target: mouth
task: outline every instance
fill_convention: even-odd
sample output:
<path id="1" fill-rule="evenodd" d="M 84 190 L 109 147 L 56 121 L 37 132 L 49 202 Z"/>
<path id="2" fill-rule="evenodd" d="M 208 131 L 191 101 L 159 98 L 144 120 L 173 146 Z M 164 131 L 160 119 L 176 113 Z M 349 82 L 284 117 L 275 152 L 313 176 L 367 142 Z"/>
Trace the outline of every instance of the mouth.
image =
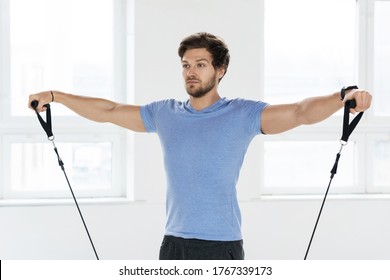
<path id="1" fill-rule="evenodd" d="M 187 80 L 186 83 L 188 84 L 192 84 L 199 83 L 199 81 L 197 80 L 190 79 L 192 80 Z"/>

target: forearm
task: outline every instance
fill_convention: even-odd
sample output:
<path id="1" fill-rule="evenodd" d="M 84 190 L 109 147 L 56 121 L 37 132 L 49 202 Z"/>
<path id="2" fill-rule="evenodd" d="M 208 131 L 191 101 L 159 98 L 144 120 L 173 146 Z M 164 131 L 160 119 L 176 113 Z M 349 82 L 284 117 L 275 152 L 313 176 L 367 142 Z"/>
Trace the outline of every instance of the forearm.
<path id="1" fill-rule="evenodd" d="M 53 91 L 54 98 L 54 102 L 60 103 L 62 104 L 79 115 L 93 121 L 100 122 L 106 122 L 110 121 L 109 117 L 111 111 L 118 105 L 115 102 L 108 100 L 100 98 L 82 96 L 65 93 L 58 91 Z"/>
<path id="2" fill-rule="evenodd" d="M 326 119 L 336 112 L 341 109 L 344 105 L 340 98 L 340 92 L 337 92 L 330 95 L 325 96 L 313 97 L 305 99 L 297 103 L 297 108 L 296 115 L 298 119 L 299 124 L 313 124 L 322 121 Z"/>

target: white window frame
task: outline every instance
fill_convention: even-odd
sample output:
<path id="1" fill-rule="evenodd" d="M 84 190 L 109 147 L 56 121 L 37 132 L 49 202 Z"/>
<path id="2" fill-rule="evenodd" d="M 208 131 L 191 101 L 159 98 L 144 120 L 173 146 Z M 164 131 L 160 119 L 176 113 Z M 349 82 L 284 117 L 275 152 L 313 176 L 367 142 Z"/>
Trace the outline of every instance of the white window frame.
<path id="1" fill-rule="evenodd" d="M 9 33 L 10 19 L 10 0 L 0 0 L 0 83 L 0 150 L 1 154 L 0 163 L 0 203 L 8 204 L 10 200 L 19 199 L 29 200 L 38 198 L 53 197 L 51 191 L 41 192 L 38 196 L 34 194 L 17 195 L 10 190 L 9 166 L 7 165 L 10 155 L 10 144 L 15 143 L 28 143 L 37 142 L 46 143 L 47 139 L 33 111 L 29 117 L 17 116 L 11 116 L 9 103 L 10 79 L 9 69 L 10 65 Z M 132 163 L 133 157 L 133 137 L 124 129 L 108 124 L 99 124 L 83 119 L 78 116 L 55 116 L 55 107 L 63 105 L 52 104 L 52 112 L 53 132 L 56 137 L 55 142 L 61 154 L 61 142 L 112 142 L 112 188 L 108 191 L 90 191 L 82 194 L 92 199 L 112 198 L 133 199 L 133 179 Z M 133 86 L 134 80 L 133 75 L 134 59 L 132 50 L 134 45 L 134 25 L 133 21 L 134 5 L 134 0 L 114 0 L 114 7 L 114 97 L 115 101 L 126 103 L 133 99 Z M 56 199 L 69 198 L 68 194 L 64 193 L 62 197 L 55 197 Z M 59 165 L 56 161 L 52 163 Z M 62 172 L 59 166 L 59 172 Z"/>

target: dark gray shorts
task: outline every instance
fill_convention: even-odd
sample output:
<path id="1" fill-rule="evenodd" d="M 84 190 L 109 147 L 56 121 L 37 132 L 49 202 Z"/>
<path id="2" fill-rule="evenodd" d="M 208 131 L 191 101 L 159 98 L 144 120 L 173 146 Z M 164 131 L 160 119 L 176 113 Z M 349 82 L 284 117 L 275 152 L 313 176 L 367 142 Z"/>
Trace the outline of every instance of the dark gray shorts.
<path id="1" fill-rule="evenodd" d="M 244 260 L 243 240 L 231 241 L 213 241 L 194 239 L 187 239 L 171 236 L 164 236 L 160 250 L 159 259 L 162 260 Z"/>

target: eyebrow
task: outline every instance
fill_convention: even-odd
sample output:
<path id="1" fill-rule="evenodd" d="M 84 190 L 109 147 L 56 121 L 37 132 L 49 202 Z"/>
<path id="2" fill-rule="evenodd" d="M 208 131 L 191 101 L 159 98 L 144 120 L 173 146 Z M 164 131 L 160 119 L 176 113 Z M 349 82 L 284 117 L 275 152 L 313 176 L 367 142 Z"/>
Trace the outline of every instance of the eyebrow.
<path id="1" fill-rule="evenodd" d="M 203 58 L 199 59 L 197 59 L 196 62 L 205 61 L 209 63 L 210 63 L 207 59 Z M 188 61 L 186 60 L 182 60 L 182 63 L 188 63 Z"/>

